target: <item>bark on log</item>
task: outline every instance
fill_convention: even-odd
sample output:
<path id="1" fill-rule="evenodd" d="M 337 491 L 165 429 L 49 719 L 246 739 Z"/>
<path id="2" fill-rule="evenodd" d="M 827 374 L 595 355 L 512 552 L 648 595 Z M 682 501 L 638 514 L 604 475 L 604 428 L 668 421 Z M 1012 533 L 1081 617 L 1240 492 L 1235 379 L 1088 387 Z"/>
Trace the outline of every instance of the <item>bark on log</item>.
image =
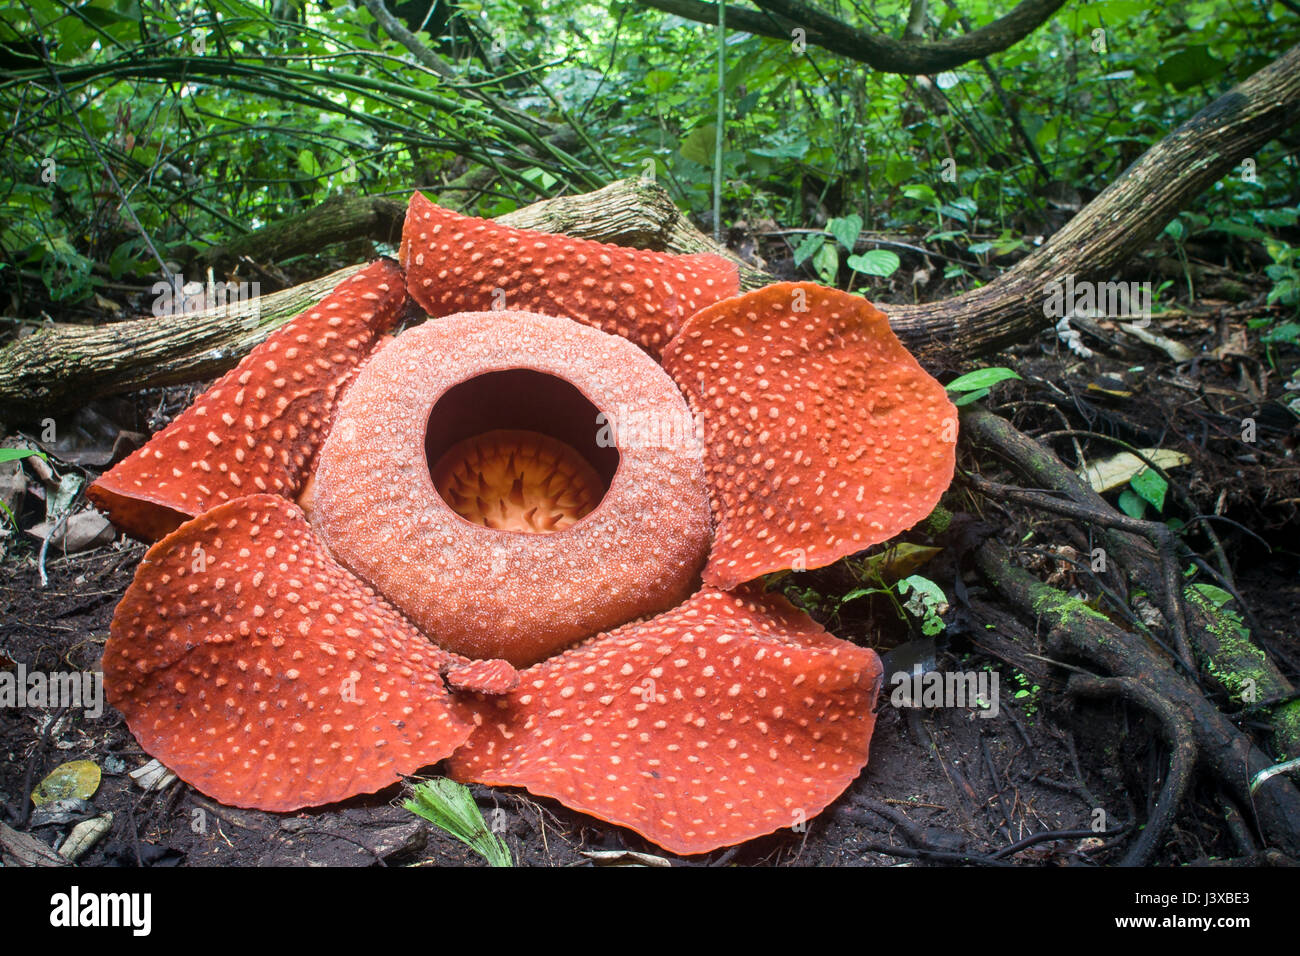
<path id="1" fill-rule="evenodd" d="M 1109 276 L 1190 200 L 1266 142 L 1290 127 L 1300 115 L 1300 49 L 1299 45 L 1216 100 L 1152 148 L 1035 253 L 986 286 L 941 302 L 885 307 L 900 338 L 926 362 L 975 358 L 1021 340 L 1051 322 L 1044 314 L 1045 286 L 1073 274 L 1080 280 Z M 356 266 L 264 299 L 257 319 L 239 310 L 174 318 L 148 318 L 94 328 L 52 325 L 0 351 L 0 420 L 25 419 L 55 414 L 97 395 L 212 376 L 225 369 L 288 317 L 319 300 L 334 283 L 360 267 Z M 637 247 L 684 253 L 721 250 L 691 225 L 662 190 L 650 182 L 623 181 L 588 194 L 543 201 L 500 218 L 507 224 Z M 742 288 L 757 288 L 772 279 L 761 271 L 742 264 Z"/>
<path id="2" fill-rule="evenodd" d="M 796 0 L 754 0 L 760 12 L 728 4 L 725 19 L 730 29 L 790 42 L 794 28 L 804 29 L 806 42 L 884 72 L 911 75 L 939 73 L 975 59 L 1007 50 L 1041 26 L 1064 4 L 1064 0 L 1023 0 L 1004 16 L 966 34 L 927 43 L 910 38 L 900 40 L 854 26 L 821 10 L 818 6 Z M 718 22 L 717 4 L 700 0 L 639 0 L 644 5 L 699 22 L 714 24 Z"/>

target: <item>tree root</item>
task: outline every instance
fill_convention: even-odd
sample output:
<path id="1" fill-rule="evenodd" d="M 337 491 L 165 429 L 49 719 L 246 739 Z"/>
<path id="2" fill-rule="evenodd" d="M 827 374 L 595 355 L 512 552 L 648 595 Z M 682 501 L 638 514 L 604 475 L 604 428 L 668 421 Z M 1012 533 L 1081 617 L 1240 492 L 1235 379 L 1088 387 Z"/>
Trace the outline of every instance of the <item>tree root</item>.
<path id="1" fill-rule="evenodd" d="M 998 416 L 975 404 L 962 409 L 962 432 L 974 444 L 991 450 L 1028 480 L 1069 500 L 995 483 L 976 475 L 965 476 L 970 485 L 995 500 L 1016 500 L 1099 527 L 1109 564 L 1128 570 L 1131 582 L 1116 574 L 1122 597 L 1126 599 L 1129 585 L 1146 593 L 1163 595 L 1162 612 L 1180 662 L 1198 683 L 1203 680 L 1234 701 L 1257 704 L 1267 700 L 1285 701 L 1296 689 L 1255 642 L 1225 627 L 1221 616 L 1193 591 L 1184 589 L 1178 538 L 1162 523 L 1137 520 L 1121 514 L 1047 449 Z M 1300 754 L 1300 701 L 1279 703 L 1272 711 L 1272 750 L 1284 757 Z"/>
<path id="2" fill-rule="evenodd" d="M 1067 684 L 1067 693 L 1072 696 L 1099 696 L 1118 695 L 1148 710 L 1159 718 L 1170 750 L 1170 766 L 1164 785 L 1144 828 L 1121 862 L 1120 866 L 1135 867 L 1147 865 L 1173 822 L 1187 790 L 1197 758 L 1197 747 L 1188 721 L 1170 702 L 1142 683 L 1128 677 L 1096 678 L 1074 673 Z"/>
<path id="3" fill-rule="evenodd" d="M 1115 676 L 1134 679 L 1187 716 L 1203 764 L 1217 776 L 1242 806 L 1253 806 L 1258 827 L 1265 840 L 1291 857 L 1300 852 L 1300 792 L 1284 774 L 1272 779 L 1252 797 L 1249 788 L 1251 777 L 1274 763 L 1216 708 L 1189 679 L 1174 669 L 1168 658 L 1155 652 L 1142 636 L 1119 628 L 1103 615 L 1047 585 L 1016 564 L 1008 547 L 990 538 L 973 554 L 977 570 L 1011 606 L 1047 625 L 1048 648 L 1056 655 L 1081 658 Z"/>

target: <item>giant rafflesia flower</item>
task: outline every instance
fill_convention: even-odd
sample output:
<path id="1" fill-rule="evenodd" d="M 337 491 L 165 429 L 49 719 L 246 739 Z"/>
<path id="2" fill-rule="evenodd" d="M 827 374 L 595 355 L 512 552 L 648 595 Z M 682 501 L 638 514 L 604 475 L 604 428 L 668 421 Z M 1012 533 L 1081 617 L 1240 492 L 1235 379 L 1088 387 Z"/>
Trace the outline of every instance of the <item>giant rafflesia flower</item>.
<path id="1" fill-rule="evenodd" d="M 719 257 L 662 255 L 506 228 L 441 210 L 416 193 L 407 215 L 399 264 L 378 260 L 266 340 L 148 444 L 95 482 L 90 495 L 128 533 L 155 540 L 117 610 L 103 660 L 109 695 L 144 748 L 201 791 L 226 804 L 284 811 L 374 791 L 441 759 L 457 780 L 524 787 L 687 854 L 736 843 L 815 816 L 843 790 L 866 764 L 882 667 L 875 652 L 838 639 L 754 580 L 771 571 L 824 566 L 908 528 L 933 508 L 954 472 L 953 407 L 865 299 L 807 283 L 774 285 L 740 297 L 735 267 Z M 435 319 L 390 336 L 410 306 L 408 295 Z"/>

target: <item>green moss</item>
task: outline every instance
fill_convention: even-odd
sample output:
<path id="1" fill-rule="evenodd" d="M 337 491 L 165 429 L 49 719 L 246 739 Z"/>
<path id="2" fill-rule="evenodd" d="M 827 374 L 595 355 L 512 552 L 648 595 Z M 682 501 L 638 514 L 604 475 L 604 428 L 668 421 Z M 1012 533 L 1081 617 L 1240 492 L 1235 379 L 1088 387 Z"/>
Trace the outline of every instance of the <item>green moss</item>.
<path id="1" fill-rule="evenodd" d="M 936 506 L 925 522 L 924 530 L 929 534 L 934 535 L 942 534 L 947 531 L 953 518 L 952 512 L 940 505 Z"/>
<path id="2" fill-rule="evenodd" d="M 1069 597 L 1053 589 L 1044 588 L 1034 599 L 1033 610 L 1038 615 L 1051 615 L 1056 616 L 1060 625 L 1067 626 L 1076 618 L 1081 616 L 1109 623 L 1109 618 L 1091 607 L 1082 599 Z"/>
<path id="3" fill-rule="evenodd" d="M 1219 683 L 1234 701 L 1248 708 L 1263 700 L 1288 693 L 1289 689 L 1270 665 L 1266 653 L 1251 641 L 1250 632 L 1239 615 L 1223 606 L 1223 601 L 1214 601 L 1214 592 L 1193 586 L 1184 590 L 1185 599 L 1201 611 L 1201 617 L 1218 647 L 1213 655 L 1203 655 L 1202 664 L 1206 672 Z M 1270 720 L 1273 727 L 1273 743 L 1276 750 L 1286 758 L 1300 754 L 1300 701 L 1292 701 L 1271 709 Z"/>

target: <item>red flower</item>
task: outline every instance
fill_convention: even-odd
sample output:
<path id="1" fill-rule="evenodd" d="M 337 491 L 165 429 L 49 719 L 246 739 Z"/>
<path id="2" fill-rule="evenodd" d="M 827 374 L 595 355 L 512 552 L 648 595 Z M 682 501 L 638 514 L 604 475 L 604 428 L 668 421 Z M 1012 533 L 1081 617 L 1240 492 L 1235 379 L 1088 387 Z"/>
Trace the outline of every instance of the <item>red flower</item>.
<path id="1" fill-rule="evenodd" d="M 883 315 L 863 299 L 807 283 L 779 284 L 739 297 L 735 269 L 717 256 L 665 256 L 502 227 L 445 212 L 415 195 L 402 241 L 402 267 L 377 261 L 263 343 L 140 451 L 99 479 L 91 495 L 128 532 L 161 540 L 149 551 L 117 611 L 103 662 L 111 699 L 144 747 L 205 794 L 234 805 L 285 811 L 375 790 L 445 757 L 454 778 L 528 788 L 683 853 L 704 852 L 810 819 L 845 789 L 866 762 L 882 668 L 874 652 L 831 637 L 807 615 L 750 582 L 766 572 L 824 566 L 910 527 L 934 507 L 953 475 L 955 413 L 943 390 L 896 341 Z M 406 290 L 436 319 L 379 345 L 407 305 Z"/>

